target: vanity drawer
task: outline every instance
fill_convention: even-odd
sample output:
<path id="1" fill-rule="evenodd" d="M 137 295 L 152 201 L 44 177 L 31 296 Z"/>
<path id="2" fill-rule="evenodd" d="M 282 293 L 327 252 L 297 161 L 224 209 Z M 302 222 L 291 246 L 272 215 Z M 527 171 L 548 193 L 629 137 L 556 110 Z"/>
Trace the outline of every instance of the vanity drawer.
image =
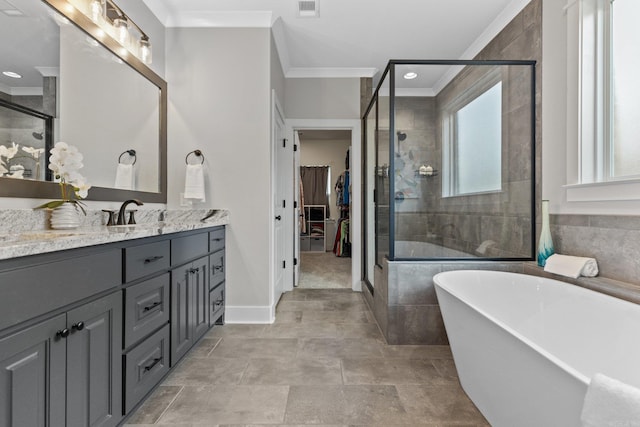
<path id="1" fill-rule="evenodd" d="M 95 295 L 120 285 L 122 281 L 122 265 L 121 250 L 114 249 L 84 256 L 81 251 L 70 251 L 65 260 L 55 256 L 37 256 L 25 259 L 25 265 L 0 273 L 0 330 L 33 318 L 72 303 Z"/>
<path id="2" fill-rule="evenodd" d="M 209 270 L 210 274 L 209 281 L 209 286 L 211 290 L 225 280 L 225 267 L 224 260 L 225 251 L 222 250 L 213 254 L 209 255 Z"/>
<path id="3" fill-rule="evenodd" d="M 169 321 L 170 309 L 170 274 L 167 273 L 160 276 L 135 285 L 125 289 L 124 314 L 124 347 L 127 348 L 161 326 Z"/>
<path id="4" fill-rule="evenodd" d="M 143 277 L 168 268 L 170 264 L 170 244 L 168 240 L 125 248 L 125 282 L 129 282 L 136 279 Z"/>
<path id="5" fill-rule="evenodd" d="M 202 233 L 193 235 L 177 238 L 171 240 L 171 263 L 173 266 L 177 266 L 183 263 L 205 255 L 208 251 L 208 233 Z"/>
<path id="6" fill-rule="evenodd" d="M 224 226 L 209 232 L 209 251 L 214 252 L 224 248 L 225 244 L 225 230 Z"/>
<path id="7" fill-rule="evenodd" d="M 210 296 L 209 300 L 210 308 L 210 316 L 209 318 L 210 326 L 213 326 L 221 315 L 223 315 L 224 311 L 225 303 L 225 286 L 224 282 L 218 286 L 214 289 L 210 291 Z"/>
<path id="8" fill-rule="evenodd" d="M 135 406 L 163 377 L 169 370 L 169 343 L 170 329 L 168 324 L 166 326 L 154 334 L 142 343 L 124 355 L 125 393 L 124 401 L 125 405 L 125 413 L 131 411 Z"/>

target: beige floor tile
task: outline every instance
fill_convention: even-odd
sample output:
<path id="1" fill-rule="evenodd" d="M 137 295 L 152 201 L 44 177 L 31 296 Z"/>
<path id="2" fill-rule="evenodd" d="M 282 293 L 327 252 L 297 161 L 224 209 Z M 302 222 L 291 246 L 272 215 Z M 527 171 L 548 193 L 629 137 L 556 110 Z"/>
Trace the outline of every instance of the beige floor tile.
<path id="1" fill-rule="evenodd" d="M 333 311 L 370 311 L 364 300 L 357 301 L 353 300 L 327 300 L 323 301 L 324 305 L 324 310 Z"/>
<path id="2" fill-rule="evenodd" d="M 459 385 L 432 387 L 421 385 L 398 385 L 397 388 L 401 403 L 411 418 L 417 421 L 423 420 L 429 422 L 441 423 L 445 425 L 455 425 L 455 423 L 488 426 L 485 419 Z"/>
<path id="3" fill-rule="evenodd" d="M 368 315 L 367 311 L 324 310 L 326 311 L 307 311 L 302 313 L 302 323 L 321 323 L 325 322 L 338 323 L 370 323 L 372 319 Z"/>
<path id="4" fill-rule="evenodd" d="M 385 357 L 394 358 L 430 359 L 452 359 L 452 355 L 449 346 L 441 345 L 386 345 L 383 351 Z"/>
<path id="5" fill-rule="evenodd" d="M 265 332 L 264 337 L 267 338 L 306 338 L 310 337 L 319 338 L 333 338 L 337 337 L 337 326 L 333 323 L 318 322 L 316 323 L 284 323 L 271 325 Z M 275 317 L 279 316 L 279 312 Z"/>
<path id="6" fill-rule="evenodd" d="M 299 359 L 286 361 L 282 361 L 273 359 L 251 359 L 248 368 L 242 378 L 241 383 L 247 385 L 253 384 L 272 385 L 323 385 L 342 384 L 342 379 L 340 361 L 336 359 L 317 359 Z"/>
<path id="7" fill-rule="evenodd" d="M 382 351 L 384 344 L 379 341 L 374 339 L 354 338 L 340 338 L 334 339 L 314 338 L 308 339 L 300 339 L 298 354 L 298 358 L 371 358 L 382 357 Z"/>
<path id="8" fill-rule="evenodd" d="M 304 312 L 310 310 L 324 310 L 325 308 L 324 301 L 311 301 L 305 300 L 303 301 L 281 301 L 278 303 L 276 311 L 278 312 L 291 311 L 300 311 Z M 277 312 L 276 315 L 277 318 Z"/>
<path id="9" fill-rule="evenodd" d="M 215 337 L 205 337 L 199 341 L 189 353 L 189 357 L 208 357 L 211 352 L 216 345 L 220 342 L 221 338 Z"/>
<path id="10" fill-rule="evenodd" d="M 291 386 L 286 413 L 285 422 L 291 424 L 338 424 L 389 425 L 399 420 L 406 419 L 407 415 L 401 403 L 397 392 L 394 386 Z"/>
<path id="11" fill-rule="evenodd" d="M 264 332 L 267 325 L 241 324 L 227 324 L 225 325 L 217 325 L 206 334 L 206 338 L 224 337 L 245 338 L 251 338 L 260 337 Z"/>
<path id="12" fill-rule="evenodd" d="M 338 338 L 360 338 L 375 339 L 383 342 L 383 336 L 377 324 L 375 323 L 344 323 L 342 324 L 336 324 Z"/>
<path id="13" fill-rule="evenodd" d="M 276 318 L 274 324 L 284 324 L 297 323 L 301 323 L 302 319 L 303 311 L 281 311 L 277 313 Z"/>
<path id="14" fill-rule="evenodd" d="M 239 384 L 242 377 L 248 365 L 248 359 L 217 358 L 213 357 L 204 358 L 192 357 L 186 357 L 179 365 L 168 377 L 163 384 L 167 385 L 188 386 L 204 386 L 218 384 Z"/>
<path id="15" fill-rule="evenodd" d="M 152 424 L 156 422 L 162 414 L 183 388 L 179 386 L 167 386 L 163 384 L 156 389 L 152 394 L 137 410 L 127 421 L 128 424 Z"/>
<path id="16" fill-rule="evenodd" d="M 184 387 L 182 391 L 160 418 L 159 423 L 169 424 L 173 423 L 214 424 L 267 424 L 282 423 L 284 418 L 289 388 L 288 386 L 243 386 L 220 385 L 204 387 Z"/>
<path id="17" fill-rule="evenodd" d="M 288 359 L 295 358 L 298 347 L 298 340 L 294 338 L 233 338 L 227 337 L 222 340 L 210 354 L 211 357 L 240 359 L 257 358 L 265 358 Z"/>
<path id="18" fill-rule="evenodd" d="M 450 359 L 435 359 L 431 361 L 436 369 L 442 376 L 447 378 L 453 382 L 458 382 L 458 376 L 454 361 Z"/>
<path id="19" fill-rule="evenodd" d="M 390 385 L 403 384 L 442 385 L 448 385 L 452 383 L 451 379 L 440 374 L 435 368 L 430 360 L 422 359 L 364 359 L 342 359 L 343 376 L 345 384 L 386 384 Z"/>

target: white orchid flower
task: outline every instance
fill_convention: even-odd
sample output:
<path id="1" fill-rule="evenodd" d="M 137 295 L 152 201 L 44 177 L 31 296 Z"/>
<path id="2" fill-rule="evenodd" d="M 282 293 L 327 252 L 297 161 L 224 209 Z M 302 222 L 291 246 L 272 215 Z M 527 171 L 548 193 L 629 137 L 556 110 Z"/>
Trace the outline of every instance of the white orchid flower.
<path id="1" fill-rule="evenodd" d="M 6 176 L 12 178 L 23 179 L 24 170 L 24 166 L 20 165 L 12 165 L 10 169 L 10 174 Z"/>
<path id="2" fill-rule="evenodd" d="M 6 159 L 10 159 L 14 157 L 17 152 L 19 148 L 19 144 L 18 146 L 15 142 L 12 142 L 12 147 L 7 147 L 3 145 L 0 145 L 0 156 L 2 156 L 6 158 Z"/>
<path id="3" fill-rule="evenodd" d="M 77 181 L 73 184 L 75 189 L 76 195 L 79 198 L 83 199 L 87 197 L 88 193 L 88 191 L 91 187 L 91 185 L 87 183 L 84 177 L 80 177 L 83 179 L 75 180 Z"/>
<path id="4" fill-rule="evenodd" d="M 44 148 L 38 148 L 32 147 L 24 146 L 23 145 L 22 150 L 33 157 L 33 158 L 37 160 L 44 151 Z"/>

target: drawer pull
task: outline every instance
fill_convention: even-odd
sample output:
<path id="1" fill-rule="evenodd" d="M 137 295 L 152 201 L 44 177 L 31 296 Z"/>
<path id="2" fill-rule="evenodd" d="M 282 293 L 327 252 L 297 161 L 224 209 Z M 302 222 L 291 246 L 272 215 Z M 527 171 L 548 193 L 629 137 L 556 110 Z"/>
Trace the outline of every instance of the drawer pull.
<path id="1" fill-rule="evenodd" d="M 165 257 L 163 256 L 157 255 L 152 257 L 144 259 L 144 264 L 147 264 L 155 262 Z"/>
<path id="2" fill-rule="evenodd" d="M 59 338 L 64 338 L 68 337 L 70 332 L 69 329 L 65 328 L 56 332 L 56 336 Z"/>
<path id="3" fill-rule="evenodd" d="M 162 358 L 155 358 L 151 364 L 147 366 L 145 366 L 144 371 L 147 372 L 154 368 L 158 363 L 162 361 Z"/>
<path id="4" fill-rule="evenodd" d="M 199 272 L 199 269 L 197 268 L 191 268 L 189 271 L 190 274 L 195 274 Z"/>
<path id="5" fill-rule="evenodd" d="M 212 241 L 219 242 L 223 240 L 224 239 L 220 238 L 215 238 L 211 240 L 214 240 Z"/>
<path id="6" fill-rule="evenodd" d="M 152 304 L 153 305 L 145 306 L 143 310 L 145 312 L 146 312 L 150 311 L 157 307 L 161 305 L 162 303 L 161 301 L 157 301 Z"/>
<path id="7" fill-rule="evenodd" d="M 220 300 L 214 301 L 214 306 L 222 306 L 224 304 L 224 300 L 222 299 L 218 299 Z"/>
<path id="8" fill-rule="evenodd" d="M 224 267 L 223 265 L 215 265 L 217 266 L 213 266 L 213 268 L 214 272 L 219 271 L 223 271 Z"/>

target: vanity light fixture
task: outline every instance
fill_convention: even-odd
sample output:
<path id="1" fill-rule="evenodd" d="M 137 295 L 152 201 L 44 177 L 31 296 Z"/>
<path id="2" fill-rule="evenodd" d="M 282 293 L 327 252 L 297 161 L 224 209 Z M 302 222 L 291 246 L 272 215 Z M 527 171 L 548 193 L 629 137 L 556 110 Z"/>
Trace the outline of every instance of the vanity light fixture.
<path id="1" fill-rule="evenodd" d="M 417 78 L 418 74 L 414 72 L 407 72 L 403 77 L 408 80 L 414 79 Z"/>
<path id="2" fill-rule="evenodd" d="M 151 44 L 147 35 L 142 31 L 138 25 L 134 22 L 115 4 L 113 0 L 67 0 L 70 4 L 94 22 L 98 26 L 100 30 L 114 38 L 124 49 L 119 54 L 126 56 L 131 54 L 139 59 L 146 64 L 151 64 L 152 59 L 151 48 Z"/>
<path id="3" fill-rule="evenodd" d="M 2 74 L 8 77 L 14 78 L 17 79 L 23 78 L 21 77 L 23 76 L 15 72 L 9 71 L 3 71 Z"/>

